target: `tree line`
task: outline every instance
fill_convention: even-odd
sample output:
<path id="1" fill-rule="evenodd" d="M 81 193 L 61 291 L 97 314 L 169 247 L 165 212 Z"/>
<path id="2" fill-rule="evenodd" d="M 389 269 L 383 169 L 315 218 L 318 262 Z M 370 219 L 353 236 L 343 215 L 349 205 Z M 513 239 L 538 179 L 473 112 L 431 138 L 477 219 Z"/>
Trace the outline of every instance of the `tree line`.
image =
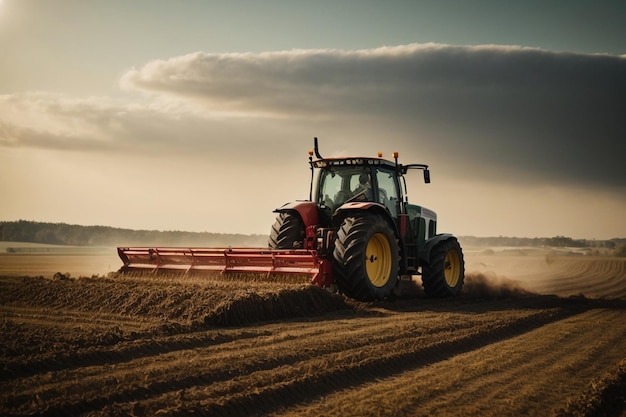
<path id="1" fill-rule="evenodd" d="M 582 239 L 574 239 L 570 237 L 557 235 L 553 237 L 538 237 L 534 238 L 514 237 L 506 237 L 502 236 L 494 237 L 484 237 L 464 236 L 459 238 L 463 244 L 470 246 L 499 246 L 522 247 L 561 247 L 584 248 L 592 247 L 593 248 L 604 248 L 613 249 L 621 245 L 626 244 L 626 238 L 616 238 L 608 240 Z"/>
<path id="2" fill-rule="evenodd" d="M 24 242 L 61 245 L 84 246 L 221 246 L 267 246 L 267 235 L 226 234 L 203 232 L 142 230 L 127 229 L 104 226 L 86 226 L 61 223 L 51 223 L 21 220 L 17 221 L 0 221 L 0 241 Z"/>
<path id="3" fill-rule="evenodd" d="M 84 246 L 179 246 L 239 246 L 262 247 L 267 246 L 267 235 L 222 234 L 218 233 L 174 231 L 140 230 L 126 229 L 103 226 L 86 226 L 61 223 L 50 223 L 21 220 L 17 221 L 0 221 L 0 241 L 26 242 L 61 245 Z M 570 237 L 562 236 L 529 238 L 517 237 L 488 237 L 460 236 L 459 239 L 463 245 L 471 246 L 554 247 L 599 247 L 612 249 L 626 245 L 626 238 L 605 240 L 574 239 Z"/>

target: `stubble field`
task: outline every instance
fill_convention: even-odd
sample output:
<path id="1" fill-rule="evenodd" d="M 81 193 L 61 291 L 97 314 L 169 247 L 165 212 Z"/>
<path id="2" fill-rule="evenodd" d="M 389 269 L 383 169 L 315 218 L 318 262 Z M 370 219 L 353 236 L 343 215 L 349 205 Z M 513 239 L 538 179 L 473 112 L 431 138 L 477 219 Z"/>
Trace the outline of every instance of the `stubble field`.
<path id="1" fill-rule="evenodd" d="M 388 301 L 360 303 L 314 287 L 284 279 L 269 283 L 220 277 L 132 277 L 86 274 L 116 261 L 102 256 L 0 255 L 0 366 L 0 414 L 8 416 L 43 415 L 105 416 L 256 415 L 289 416 L 415 416 L 624 415 L 626 380 L 626 258 L 562 255 L 523 249 L 498 253 L 466 252 L 467 278 L 462 297 L 440 300 L 425 298 L 417 281 L 403 283 L 397 297 Z"/>

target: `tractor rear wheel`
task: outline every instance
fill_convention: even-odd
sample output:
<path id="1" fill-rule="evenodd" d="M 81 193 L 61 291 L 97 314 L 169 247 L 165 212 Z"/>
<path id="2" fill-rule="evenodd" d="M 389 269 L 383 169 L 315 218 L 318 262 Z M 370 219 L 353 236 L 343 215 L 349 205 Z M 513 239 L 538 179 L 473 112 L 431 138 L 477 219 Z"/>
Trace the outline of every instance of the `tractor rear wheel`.
<path id="1" fill-rule="evenodd" d="M 362 301 L 370 301 L 378 299 L 383 299 L 391 295 L 398 281 L 399 255 L 399 250 L 395 235 L 390 226 L 384 218 L 373 215 L 363 215 L 355 217 L 347 217 L 343 222 L 337 233 L 333 255 L 334 263 L 335 282 L 340 291 L 352 298 Z"/>
<path id="2" fill-rule="evenodd" d="M 459 294 L 464 283 L 464 258 L 459 242 L 454 238 L 450 238 L 435 245 L 432 249 L 427 263 L 422 266 L 422 279 L 424 291 L 428 296 L 437 297 L 444 297 L 455 296 Z"/>
<path id="3" fill-rule="evenodd" d="M 273 226 L 272 226 L 268 242 L 268 246 L 273 249 L 299 249 L 303 247 L 305 236 L 305 228 L 300 216 L 292 212 L 283 212 L 279 213 Z"/>

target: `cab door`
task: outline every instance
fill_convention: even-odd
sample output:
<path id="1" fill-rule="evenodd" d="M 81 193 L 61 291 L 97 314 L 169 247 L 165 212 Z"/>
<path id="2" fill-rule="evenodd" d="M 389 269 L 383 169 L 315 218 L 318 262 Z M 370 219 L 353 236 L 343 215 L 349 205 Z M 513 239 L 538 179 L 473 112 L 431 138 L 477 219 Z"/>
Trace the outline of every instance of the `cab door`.
<path id="1" fill-rule="evenodd" d="M 377 192 L 377 202 L 385 206 L 390 213 L 395 220 L 401 212 L 400 207 L 400 196 L 398 182 L 396 173 L 392 170 L 379 168 L 376 170 Z"/>

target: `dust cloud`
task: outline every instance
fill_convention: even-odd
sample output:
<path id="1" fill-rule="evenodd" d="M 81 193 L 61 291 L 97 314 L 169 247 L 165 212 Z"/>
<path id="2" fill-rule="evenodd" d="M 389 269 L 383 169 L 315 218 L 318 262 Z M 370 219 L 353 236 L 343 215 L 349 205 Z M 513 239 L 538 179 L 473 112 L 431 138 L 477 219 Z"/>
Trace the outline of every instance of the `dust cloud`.
<path id="1" fill-rule="evenodd" d="M 462 293 L 462 297 L 469 298 L 517 298 L 536 294 L 535 292 L 528 290 L 521 285 L 520 281 L 518 281 L 499 276 L 492 272 L 470 272 L 465 274 L 465 281 Z"/>
<path id="2" fill-rule="evenodd" d="M 518 298 L 530 295 L 536 295 L 539 293 L 526 289 L 521 283 L 521 281 L 510 279 L 502 276 L 498 276 L 495 272 L 490 271 L 480 272 L 473 271 L 465 274 L 464 285 L 460 294 L 460 298 L 471 299 Z M 397 297 L 402 299 L 421 298 L 428 298 L 424 291 L 420 277 L 415 277 L 411 280 L 400 280 L 394 294 Z"/>

